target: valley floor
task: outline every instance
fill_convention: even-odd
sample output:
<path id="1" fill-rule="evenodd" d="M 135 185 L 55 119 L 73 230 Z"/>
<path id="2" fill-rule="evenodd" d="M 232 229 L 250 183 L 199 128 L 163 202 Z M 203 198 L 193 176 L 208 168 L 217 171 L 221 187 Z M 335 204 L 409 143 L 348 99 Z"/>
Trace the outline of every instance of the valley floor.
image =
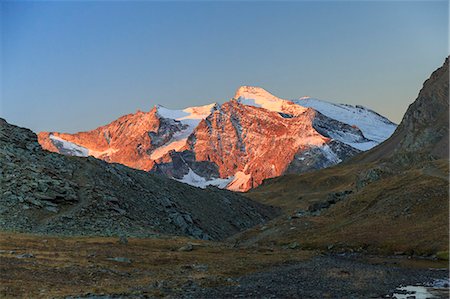
<path id="1" fill-rule="evenodd" d="M 41 298 L 65 298 L 69 296 L 87 298 L 234 298 L 380 298 L 391 294 L 400 285 L 413 285 L 448 278 L 448 262 L 402 257 L 381 257 L 362 255 L 328 255 L 317 251 L 272 247 L 235 248 L 232 244 L 192 240 L 187 238 L 139 239 L 120 240 L 116 238 L 84 237 L 61 237 L 8 233 L 0 233 L 0 297 Z M 441 290 L 435 294 L 446 299 L 448 294 Z"/>

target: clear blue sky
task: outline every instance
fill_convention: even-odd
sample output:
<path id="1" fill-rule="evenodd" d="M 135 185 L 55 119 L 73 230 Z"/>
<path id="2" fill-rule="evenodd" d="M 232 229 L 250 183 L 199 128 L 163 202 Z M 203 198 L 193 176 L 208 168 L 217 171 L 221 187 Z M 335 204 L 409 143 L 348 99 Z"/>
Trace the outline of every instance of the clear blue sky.
<path id="1" fill-rule="evenodd" d="M 397 1 L 369 2 L 365 1 L 221 2 L 212 1 L 206 2 L 106 2 L 83 1 L 73 2 L 3 2 L 1 4 L 1 80 L 2 86 L 0 116 L 17 125 L 28 127 L 36 131 L 62 131 L 71 132 L 92 129 L 138 109 L 146 111 L 156 104 L 161 104 L 171 109 L 229 100 L 240 85 L 253 85 L 260 86 L 283 98 L 295 98 L 306 95 L 337 102 L 366 105 L 399 123 L 408 105 L 414 100 L 424 81 L 432 71 L 441 65 L 448 54 L 448 1 Z"/>

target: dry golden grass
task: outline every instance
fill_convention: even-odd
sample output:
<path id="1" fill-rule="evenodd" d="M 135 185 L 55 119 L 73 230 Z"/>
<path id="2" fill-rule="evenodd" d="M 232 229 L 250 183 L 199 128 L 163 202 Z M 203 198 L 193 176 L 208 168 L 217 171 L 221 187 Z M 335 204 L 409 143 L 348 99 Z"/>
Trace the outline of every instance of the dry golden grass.
<path id="1" fill-rule="evenodd" d="M 284 245 L 295 241 L 301 244 L 303 248 L 325 248 L 330 247 L 348 249 L 361 249 L 384 254 L 399 253 L 425 255 L 448 251 L 449 236 L 448 161 L 440 160 L 421 165 L 414 169 L 400 171 L 396 174 L 374 182 L 355 192 L 323 212 L 320 216 L 288 219 L 288 216 L 300 209 L 305 209 L 312 203 L 326 200 L 328 193 L 347 190 L 356 190 L 355 184 L 359 171 L 372 168 L 372 164 L 345 164 L 315 172 L 301 175 L 292 175 L 275 179 L 247 194 L 248 197 L 261 202 L 282 207 L 287 214 L 276 218 L 267 224 L 265 229 L 254 228 L 235 236 L 243 245 L 256 244 L 264 245 L 273 244 Z"/>
<path id="2" fill-rule="evenodd" d="M 265 269 L 284 262 L 305 260 L 316 254 L 311 251 L 287 250 L 264 248 L 236 249 L 221 243 L 192 240 L 184 238 L 150 239 L 129 239 L 128 245 L 120 244 L 117 238 L 77 237 L 55 237 L 8 233 L 0 233 L 0 276 L 1 284 L 0 297 L 44 298 L 91 293 L 130 294 L 136 292 L 153 296 L 161 295 L 156 287 L 150 287 L 164 280 L 172 288 L 176 288 L 191 280 L 202 286 L 211 286 L 230 283 L 225 279 Z M 194 251 L 184 252 L 176 250 L 188 242 L 194 243 Z M 107 258 L 124 257 L 131 259 L 132 263 L 114 262 Z M 19 259 L 17 255 L 30 252 L 36 257 Z M 196 268 L 192 265 L 207 265 L 207 269 Z"/>

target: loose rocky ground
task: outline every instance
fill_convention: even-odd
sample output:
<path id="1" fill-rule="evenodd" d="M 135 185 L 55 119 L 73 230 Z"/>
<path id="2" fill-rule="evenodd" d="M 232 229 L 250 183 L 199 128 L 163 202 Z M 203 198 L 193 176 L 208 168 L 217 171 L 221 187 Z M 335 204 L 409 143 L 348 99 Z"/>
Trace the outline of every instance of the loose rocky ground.
<path id="1" fill-rule="evenodd" d="M 307 261 L 296 263 L 287 263 L 268 270 L 239 277 L 233 285 L 202 289 L 193 287 L 185 289 L 180 298 L 381 298 L 390 297 L 399 286 L 422 284 L 437 279 L 448 279 L 448 269 L 425 269 L 404 267 L 400 267 L 402 260 L 386 259 L 382 262 L 368 261 L 360 256 L 330 255 L 332 256 L 317 256 Z M 436 298 L 447 298 L 448 291 L 443 290 L 439 292 L 435 292 Z"/>
<path id="2" fill-rule="evenodd" d="M 433 279 L 448 277 L 447 263 L 428 259 L 417 260 L 404 257 L 382 258 L 352 255 L 324 255 L 320 252 L 278 247 L 237 248 L 223 243 L 193 240 L 178 237 L 162 239 L 131 239 L 82 237 L 55 237 L 35 235 L 0 233 L 0 297 L 6 298 L 162 298 L 304 298 L 379 298 L 392 293 L 398 286 L 427 282 Z"/>

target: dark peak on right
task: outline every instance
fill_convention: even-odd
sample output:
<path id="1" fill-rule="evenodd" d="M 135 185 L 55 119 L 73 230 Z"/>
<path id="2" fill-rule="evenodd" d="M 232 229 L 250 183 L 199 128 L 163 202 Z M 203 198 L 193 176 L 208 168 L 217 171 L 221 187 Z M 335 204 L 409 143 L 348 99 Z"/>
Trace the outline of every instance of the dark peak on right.
<path id="1" fill-rule="evenodd" d="M 419 93 L 417 98 L 408 108 L 400 124 L 392 136 L 380 145 L 356 158 L 355 161 L 373 161 L 385 158 L 397 158 L 403 155 L 415 156 L 417 160 L 426 159 L 448 159 L 449 155 L 449 57 L 447 57 L 443 65 L 432 73 L 430 77 L 425 81 L 422 88 Z"/>

